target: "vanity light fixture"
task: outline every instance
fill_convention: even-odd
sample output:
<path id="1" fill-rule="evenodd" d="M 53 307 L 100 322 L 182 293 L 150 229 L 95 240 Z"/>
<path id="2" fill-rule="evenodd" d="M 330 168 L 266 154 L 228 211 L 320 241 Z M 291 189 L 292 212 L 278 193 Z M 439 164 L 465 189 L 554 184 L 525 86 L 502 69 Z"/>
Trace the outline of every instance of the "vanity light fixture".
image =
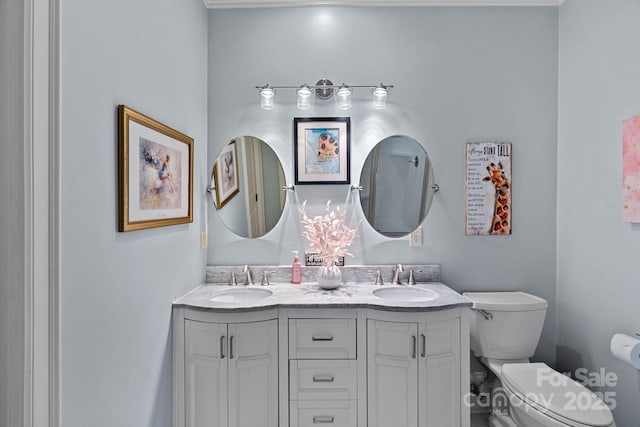
<path id="1" fill-rule="evenodd" d="M 386 100 L 388 93 L 388 87 L 385 86 L 381 84 L 373 90 L 373 109 L 384 109 L 386 104 Z"/>
<path id="2" fill-rule="evenodd" d="M 261 108 L 265 110 L 271 110 L 274 106 L 274 102 L 275 90 L 267 84 L 267 85 L 260 89 L 261 104 Z"/>
<path id="3" fill-rule="evenodd" d="M 338 109 L 343 110 L 347 110 L 351 108 L 351 98 L 352 90 L 348 85 L 342 84 L 337 91 L 338 105 Z"/>
<path id="4" fill-rule="evenodd" d="M 302 110 L 308 110 L 311 106 L 311 95 L 312 95 L 310 87 L 306 84 L 302 84 L 296 91 L 297 95 L 297 107 Z"/>
<path id="5" fill-rule="evenodd" d="M 311 104 L 314 97 L 321 101 L 325 101 L 331 99 L 335 93 L 337 100 L 339 110 L 347 110 L 351 108 L 351 97 L 354 89 L 359 89 L 363 88 L 372 90 L 373 98 L 372 108 L 377 109 L 383 109 L 386 105 L 386 100 L 390 89 L 394 87 L 393 85 L 386 85 L 382 83 L 378 85 L 347 85 L 344 83 L 340 85 L 334 85 L 329 79 L 321 79 L 314 85 L 305 84 L 298 86 L 272 86 L 269 84 L 254 87 L 259 91 L 261 100 L 260 105 L 263 110 L 270 110 L 274 108 L 274 104 L 276 90 L 287 89 L 291 89 L 296 91 L 298 108 L 304 110 L 311 108 Z"/>

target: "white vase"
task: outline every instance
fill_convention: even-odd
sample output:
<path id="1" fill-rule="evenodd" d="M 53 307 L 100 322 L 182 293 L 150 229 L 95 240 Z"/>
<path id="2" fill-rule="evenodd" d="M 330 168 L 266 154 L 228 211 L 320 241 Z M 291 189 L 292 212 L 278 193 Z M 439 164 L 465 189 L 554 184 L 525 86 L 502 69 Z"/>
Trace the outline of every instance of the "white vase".
<path id="1" fill-rule="evenodd" d="M 332 290 L 337 288 L 340 284 L 342 280 L 342 274 L 340 268 L 333 264 L 328 266 L 324 265 L 319 268 L 317 274 L 317 281 L 321 289 Z"/>

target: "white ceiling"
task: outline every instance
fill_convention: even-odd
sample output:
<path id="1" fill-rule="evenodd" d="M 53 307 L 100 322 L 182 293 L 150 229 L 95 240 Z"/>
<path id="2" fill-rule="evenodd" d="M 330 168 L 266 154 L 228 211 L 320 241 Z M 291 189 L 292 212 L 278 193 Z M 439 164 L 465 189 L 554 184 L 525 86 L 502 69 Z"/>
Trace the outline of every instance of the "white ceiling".
<path id="1" fill-rule="evenodd" d="M 247 8 L 270 7 L 290 7 L 313 6 L 560 6 L 565 0 L 396 0 L 398 1 L 390 0 L 202 0 L 207 8 Z"/>

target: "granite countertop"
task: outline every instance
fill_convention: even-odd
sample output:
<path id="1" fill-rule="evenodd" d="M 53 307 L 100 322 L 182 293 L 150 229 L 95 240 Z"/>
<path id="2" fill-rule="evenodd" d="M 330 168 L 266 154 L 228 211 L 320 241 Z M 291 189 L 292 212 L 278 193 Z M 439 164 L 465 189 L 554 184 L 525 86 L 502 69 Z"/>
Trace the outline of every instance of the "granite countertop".
<path id="1" fill-rule="evenodd" d="M 387 285 L 377 286 L 369 283 L 355 282 L 344 283 L 337 290 L 321 290 L 317 283 L 311 282 L 300 285 L 279 282 L 266 286 L 255 284 L 250 286 L 258 295 L 266 290 L 273 292 L 268 297 L 251 301 L 235 298 L 233 293 L 246 291 L 247 287 L 241 284 L 233 288 L 225 284 L 203 284 L 173 302 L 174 307 L 186 307 L 221 312 L 232 312 L 262 310 L 272 308 L 368 308 L 391 311 L 409 311 L 414 312 L 443 310 L 459 307 L 468 307 L 472 305 L 469 300 L 442 283 L 438 282 L 421 283 L 413 286 L 401 285 Z M 421 288 L 438 292 L 438 297 L 429 301 L 409 301 L 384 299 L 372 294 L 374 290 L 385 288 Z M 217 296 L 219 299 L 211 300 Z"/>

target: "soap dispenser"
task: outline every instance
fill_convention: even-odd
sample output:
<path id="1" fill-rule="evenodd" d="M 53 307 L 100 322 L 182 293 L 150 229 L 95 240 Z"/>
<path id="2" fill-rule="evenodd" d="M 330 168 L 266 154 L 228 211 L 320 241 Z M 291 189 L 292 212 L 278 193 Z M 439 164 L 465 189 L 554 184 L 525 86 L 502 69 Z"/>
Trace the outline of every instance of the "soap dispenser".
<path id="1" fill-rule="evenodd" d="M 301 266 L 298 255 L 298 251 L 292 251 L 292 252 L 294 256 L 292 265 L 291 270 L 291 283 L 294 284 L 300 284 L 301 282 L 302 271 L 301 270 Z"/>

